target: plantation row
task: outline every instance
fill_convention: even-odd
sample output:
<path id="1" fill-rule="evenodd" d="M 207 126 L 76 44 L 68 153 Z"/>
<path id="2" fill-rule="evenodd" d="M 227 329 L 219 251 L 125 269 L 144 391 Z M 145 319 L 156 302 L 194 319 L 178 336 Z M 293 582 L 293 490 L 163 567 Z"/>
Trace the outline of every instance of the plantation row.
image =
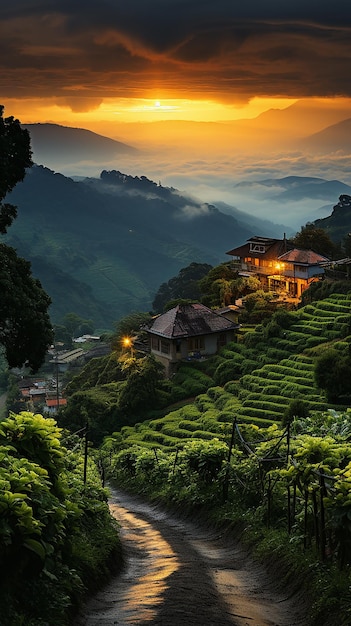
<path id="1" fill-rule="evenodd" d="M 331 345 L 342 354 L 348 350 L 349 343 L 345 340 L 350 328 L 350 311 L 351 297 L 343 294 L 335 294 L 323 301 L 308 305 L 296 312 L 284 314 L 265 325 L 258 326 L 255 332 L 246 334 L 240 343 L 233 343 L 223 348 L 219 356 L 200 364 L 197 368 L 190 364 L 182 365 L 176 377 L 176 383 L 181 391 L 181 398 L 186 393 L 197 398 L 193 402 L 154 420 L 148 420 L 133 427 L 126 426 L 114 435 L 116 445 L 125 447 L 135 444 L 150 448 L 179 449 L 189 440 L 196 439 L 210 440 L 214 436 L 224 441 L 228 439 L 234 417 L 238 422 L 268 427 L 274 423 L 280 423 L 292 400 L 301 399 L 309 411 L 324 411 L 331 406 L 326 400 L 324 392 L 316 387 L 314 375 L 314 362 L 320 351 Z"/>
<path id="2" fill-rule="evenodd" d="M 207 440 L 194 438 L 177 450 L 148 449 L 135 445 L 112 454 L 110 460 L 110 471 L 115 480 L 124 486 L 178 505 L 205 505 L 218 511 L 222 506 L 221 520 L 225 518 L 252 526 L 258 524 L 284 530 L 290 537 L 290 543 L 312 553 L 323 562 L 328 562 L 328 571 L 332 566 L 346 573 L 338 579 L 342 583 L 344 596 L 330 599 L 338 611 L 345 610 L 347 624 L 351 606 L 348 590 L 349 583 L 348 570 L 351 563 L 351 534 L 349 526 L 351 511 L 351 448 L 348 442 L 351 434 L 351 410 L 339 413 L 332 411 L 320 413 L 314 422 L 309 418 L 296 419 L 285 430 L 274 425 L 261 429 L 252 425 L 245 428 L 236 424 L 233 430 L 230 447 L 217 436 Z M 107 452 L 108 441 L 101 450 Z"/>

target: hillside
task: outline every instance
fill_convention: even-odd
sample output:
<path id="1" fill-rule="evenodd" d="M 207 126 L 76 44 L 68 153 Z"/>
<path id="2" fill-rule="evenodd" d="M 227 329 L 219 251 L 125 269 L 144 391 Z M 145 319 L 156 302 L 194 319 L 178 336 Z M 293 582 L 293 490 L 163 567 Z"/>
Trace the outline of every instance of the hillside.
<path id="1" fill-rule="evenodd" d="M 103 172 L 100 179 L 91 178 L 80 181 L 75 181 L 41 166 L 33 166 L 22 183 L 18 184 L 8 199 L 18 207 L 18 217 L 9 231 L 6 241 L 15 247 L 20 255 L 33 262 L 35 273 L 52 299 L 51 315 L 54 322 L 60 320 L 65 313 L 73 311 L 85 318 L 93 319 L 97 326 L 105 328 L 133 310 L 150 310 L 152 301 L 159 286 L 192 262 L 204 262 L 214 265 L 226 260 L 225 251 L 240 244 L 253 234 L 253 219 L 245 223 L 243 214 L 237 219 L 220 211 L 215 207 L 181 195 L 177 190 L 160 186 L 143 176 L 134 177 L 118 172 Z M 255 219 L 256 231 L 268 236 L 281 236 L 281 230 L 272 223 Z"/>
<path id="2" fill-rule="evenodd" d="M 85 129 L 68 127 L 56 124 L 44 123 L 38 124 L 23 124 L 22 127 L 28 130 L 30 134 L 34 161 L 61 172 L 61 166 L 68 166 L 77 162 L 94 163 L 99 163 L 102 168 L 113 159 L 117 159 L 122 155 L 132 155 L 138 153 L 137 149 L 125 143 L 106 137 Z"/>
<path id="3" fill-rule="evenodd" d="M 196 397 L 191 403 L 169 411 L 163 416 L 140 423 L 136 426 L 124 426 L 116 436 L 120 448 L 137 444 L 144 448 L 158 448 L 168 450 L 180 449 L 191 440 L 210 440 L 215 437 L 228 442 L 234 417 L 240 425 L 251 424 L 265 428 L 281 422 L 285 411 L 291 402 L 298 399 L 304 402 L 308 411 L 325 411 L 329 408 L 342 410 L 346 407 L 328 404 L 324 392 L 317 388 L 314 378 L 314 364 L 318 356 L 333 345 L 340 355 L 347 354 L 350 338 L 346 338 L 349 327 L 351 295 L 333 294 L 325 299 L 306 306 L 281 318 L 281 327 L 278 318 L 265 327 L 259 325 L 254 332 L 245 333 L 245 327 L 237 343 L 233 343 L 222 349 L 217 357 L 198 363 L 183 363 L 172 381 L 172 395 L 179 398 Z"/>
<path id="4" fill-rule="evenodd" d="M 236 189 L 247 189 L 260 187 L 270 190 L 272 201 L 283 204 L 289 201 L 298 202 L 305 199 L 309 199 L 326 202 L 331 202 L 341 194 L 351 194 L 351 186 L 348 185 L 338 180 L 326 180 L 322 178 L 314 177 L 288 176 L 283 178 L 273 178 L 249 182 L 245 181 L 236 185 Z"/>
<path id="5" fill-rule="evenodd" d="M 317 228 L 323 228 L 334 242 L 343 241 L 351 232 L 351 195 L 341 195 L 339 198 L 339 202 L 334 206 L 331 215 L 322 219 L 319 219 L 314 222 Z"/>
<path id="6" fill-rule="evenodd" d="M 348 626 L 350 614 L 350 476 L 351 460 L 350 437 L 350 396 L 346 381 L 350 374 L 350 312 L 351 292 L 344 294 L 336 293 L 323 300 L 308 305 L 293 313 L 284 312 L 222 349 L 216 359 L 182 365 L 172 381 L 173 385 L 188 395 L 188 399 L 168 407 L 163 413 L 154 411 L 134 425 L 118 426 L 110 437 L 106 437 L 100 449 L 106 460 L 114 483 L 156 503 L 163 503 L 188 517 L 193 514 L 199 523 L 205 522 L 228 538 L 233 534 L 267 564 L 267 571 L 278 572 L 286 596 L 287 583 L 292 580 L 305 617 L 293 623 Z M 325 373 L 324 382 L 329 378 L 329 390 L 344 374 L 343 395 L 335 406 L 316 383 L 316 364 L 323 362 L 323 368 L 332 353 L 335 367 Z"/>
<path id="7" fill-rule="evenodd" d="M 301 141 L 301 146 L 303 149 L 312 151 L 316 153 L 323 153 L 327 154 L 337 152 L 350 153 L 351 137 L 351 118 L 349 118 L 332 125 L 318 132 L 313 134 Z"/>

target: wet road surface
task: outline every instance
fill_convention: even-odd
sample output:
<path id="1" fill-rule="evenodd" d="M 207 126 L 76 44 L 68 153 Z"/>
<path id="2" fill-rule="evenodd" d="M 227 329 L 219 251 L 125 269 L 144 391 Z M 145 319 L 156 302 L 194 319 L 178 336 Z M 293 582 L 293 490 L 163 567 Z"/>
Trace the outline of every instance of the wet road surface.
<path id="1" fill-rule="evenodd" d="M 89 601 L 77 622 L 77 626 L 125 626 L 130 625 L 195 626 L 304 626 L 304 619 L 297 614 L 302 608 L 298 598 L 289 597 L 289 591 L 279 591 L 279 584 L 268 578 L 262 567 L 253 561 L 239 544 L 222 536 L 220 532 L 199 527 L 159 508 L 116 490 L 111 490 L 110 509 L 121 525 L 121 538 L 126 562 L 123 571 Z"/>

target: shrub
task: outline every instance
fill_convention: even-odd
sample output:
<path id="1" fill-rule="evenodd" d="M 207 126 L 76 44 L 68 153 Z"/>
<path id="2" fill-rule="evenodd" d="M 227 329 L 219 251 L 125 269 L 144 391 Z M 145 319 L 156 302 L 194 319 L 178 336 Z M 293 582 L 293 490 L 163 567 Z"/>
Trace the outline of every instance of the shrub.
<path id="1" fill-rule="evenodd" d="M 201 412 L 205 411 L 207 408 L 211 408 L 213 406 L 213 402 L 207 394 L 201 394 L 196 397 L 195 401 L 195 405 L 199 410 Z"/>
<path id="2" fill-rule="evenodd" d="M 216 400 L 225 393 L 223 387 L 219 386 L 215 386 L 208 389 L 207 393 L 210 398 L 214 400 Z"/>
<path id="3" fill-rule="evenodd" d="M 240 389 L 240 385 L 238 381 L 232 381 L 232 380 L 225 383 L 224 388 L 225 391 L 232 395 L 237 396 L 238 396 Z"/>

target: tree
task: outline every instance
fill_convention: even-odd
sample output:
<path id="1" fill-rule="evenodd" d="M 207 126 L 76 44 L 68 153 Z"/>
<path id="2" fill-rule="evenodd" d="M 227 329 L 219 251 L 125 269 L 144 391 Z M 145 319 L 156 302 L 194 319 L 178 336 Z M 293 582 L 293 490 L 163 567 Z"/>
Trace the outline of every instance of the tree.
<path id="1" fill-rule="evenodd" d="M 201 293 L 198 284 L 201 279 L 208 274 L 212 267 L 211 265 L 204 263 L 199 263 L 193 262 L 188 266 L 181 269 L 176 277 L 171 278 L 168 282 L 161 285 L 153 301 L 153 308 L 155 312 L 162 312 L 169 308 L 169 301 L 181 299 L 195 301 L 200 300 Z"/>
<path id="2" fill-rule="evenodd" d="M 199 282 L 199 287 L 201 295 L 201 302 L 207 306 L 212 307 L 218 307 L 225 306 L 230 303 L 232 299 L 237 295 L 238 290 L 235 286 L 235 283 L 239 275 L 231 268 L 230 263 L 223 263 L 210 269 L 204 277 Z"/>
<path id="3" fill-rule="evenodd" d="M 33 371 L 37 371 L 44 360 L 47 349 L 53 340 L 53 333 L 48 310 L 51 300 L 42 287 L 39 281 L 32 276 L 30 263 L 18 256 L 13 248 L 1 243 L 0 248 L 0 343 L 4 348 L 7 361 L 10 367 L 20 367 L 27 364 Z M 3 119 L 3 106 L 0 105 L 0 233 L 5 234 L 17 213 L 16 207 L 3 202 L 4 198 L 25 175 L 26 168 L 32 166 L 29 134 L 20 128 L 20 123 L 12 118 Z"/>
<path id="4" fill-rule="evenodd" d="M 148 355 L 140 359 L 130 357 L 124 358 L 124 371 L 126 374 L 126 381 L 121 390 L 119 401 L 119 405 L 123 412 L 129 416 L 138 411 L 141 413 L 149 408 L 157 406 L 158 387 L 164 376 L 163 366 L 157 361 L 153 355 Z"/>
<path id="5" fill-rule="evenodd" d="M 23 180 L 26 172 L 26 168 L 31 167 L 32 163 L 30 144 L 30 137 L 28 131 L 21 128 L 20 122 L 12 117 L 3 118 L 4 107 L 0 104 L 0 233 L 5 234 L 15 218 L 17 214 L 17 210 L 15 206 L 3 202 L 6 195 L 11 192 L 17 183 Z"/>
<path id="6" fill-rule="evenodd" d="M 6 358 L 10 367 L 20 367 L 25 364 L 34 371 L 38 369 L 44 360 L 47 349 L 53 340 L 53 334 L 51 322 L 47 311 L 51 301 L 49 297 L 42 288 L 40 282 L 32 277 L 29 262 L 17 256 L 14 249 L 0 243 L 0 291 L 1 295 L 0 306 L 0 342 L 5 349 Z"/>
<path id="7" fill-rule="evenodd" d="M 83 334 L 91 334 L 94 330 L 94 323 L 92 320 L 88 320 L 81 317 L 73 312 L 71 312 L 66 314 L 62 320 L 62 326 L 64 326 L 72 338 L 77 337 Z"/>
<path id="8" fill-rule="evenodd" d="M 144 326 L 148 324 L 151 320 L 151 314 L 144 312 L 137 312 L 137 311 L 129 314 L 120 319 L 115 325 L 116 331 L 115 343 L 121 340 L 123 336 L 132 336 L 138 334 Z"/>
<path id="9" fill-rule="evenodd" d="M 309 411 L 308 406 L 303 400 L 299 398 L 294 398 L 296 399 L 291 400 L 289 404 L 286 408 L 283 415 L 282 420 L 282 426 L 284 427 L 292 423 L 295 418 L 301 418 L 306 419 L 309 415 Z"/>
<path id="10" fill-rule="evenodd" d="M 349 394 L 351 374 L 351 360 L 349 354 L 343 354 L 334 348 L 330 348 L 323 353 L 316 361 L 315 365 L 314 374 L 315 380 L 318 387 L 325 390 L 328 402 L 338 402 L 339 397 Z"/>
<path id="11" fill-rule="evenodd" d="M 296 246 L 303 249 L 310 249 L 320 254 L 329 258 L 333 258 L 335 250 L 335 246 L 334 244 L 325 230 L 321 228 L 317 228 L 313 223 L 308 223 L 300 229 L 302 230 L 289 240 Z"/>

